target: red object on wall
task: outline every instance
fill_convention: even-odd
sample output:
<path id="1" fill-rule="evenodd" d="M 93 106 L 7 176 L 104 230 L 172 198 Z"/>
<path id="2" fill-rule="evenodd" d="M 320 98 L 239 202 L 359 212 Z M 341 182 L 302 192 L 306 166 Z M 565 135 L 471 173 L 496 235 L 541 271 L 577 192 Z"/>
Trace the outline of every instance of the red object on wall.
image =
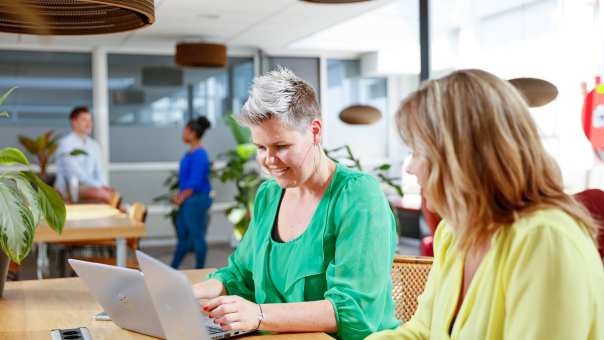
<path id="1" fill-rule="evenodd" d="M 585 86 L 584 89 L 586 92 L 582 112 L 582 122 L 584 132 L 599 159 L 604 159 L 604 84 L 601 84 L 601 80 L 599 76 L 595 80 L 595 88 L 587 93 Z"/>

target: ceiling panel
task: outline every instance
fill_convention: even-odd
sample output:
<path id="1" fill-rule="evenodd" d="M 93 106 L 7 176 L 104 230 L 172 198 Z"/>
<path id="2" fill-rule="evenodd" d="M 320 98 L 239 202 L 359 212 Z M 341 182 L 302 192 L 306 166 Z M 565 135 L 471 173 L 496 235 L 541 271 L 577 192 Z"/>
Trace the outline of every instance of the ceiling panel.
<path id="1" fill-rule="evenodd" d="M 297 0 L 156 0 L 156 21 L 153 25 L 136 31 L 109 35 L 74 37 L 54 37 L 42 39 L 32 36 L 0 33 L 0 44 L 6 46 L 15 45 L 83 49 L 99 46 L 104 46 L 108 48 L 145 49 L 149 50 L 158 49 L 167 50 L 177 42 L 184 40 L 202 40 L 226 43 L 230 48 L 251 47 L 274 51 L 287 51 L 289 45 L 293 42 L 392 2 L 393 0 L 375 0 L 362 3 L 343 5 L 325 5 L 308 3 Z"/>

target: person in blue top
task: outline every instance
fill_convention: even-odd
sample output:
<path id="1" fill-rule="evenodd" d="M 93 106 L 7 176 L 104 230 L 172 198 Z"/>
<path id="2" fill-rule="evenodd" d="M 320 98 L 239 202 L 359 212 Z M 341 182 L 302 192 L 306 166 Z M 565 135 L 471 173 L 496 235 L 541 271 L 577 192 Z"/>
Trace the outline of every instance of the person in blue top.
<path id="1" fill-rule="evenodd" d="M 171 264 L 172 268 L 178 268 L 192 245 L 196 258 L 196 268 L 203 268 L 205 261 L 207 250 L 205 237 L 208 219 L 208 211 L 212 203 L 210 195 L 211 185 L 209 180 L 210 168 L 210 162 L 208 154 L 203 146 L 202 137 L 211 124 L 206 117 L 202 116 L 188 122 L 183 129 L 182 137 L 183 142 L 191 146 L 180 162 L 179 173 L 179 193 L 173 197 L 173 202 L 180 206 L 176 222 L 177 235 L 178 241 L 173 260 Z"/>

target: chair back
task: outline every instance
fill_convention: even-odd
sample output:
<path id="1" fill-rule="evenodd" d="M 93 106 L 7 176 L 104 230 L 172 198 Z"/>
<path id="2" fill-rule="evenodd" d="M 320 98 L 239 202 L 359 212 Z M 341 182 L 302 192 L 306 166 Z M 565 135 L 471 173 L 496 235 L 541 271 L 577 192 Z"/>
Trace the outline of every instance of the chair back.
<path id="1" fill-rule="evenodd" d="M 581 203 L 589 212 L 592 217 L 598 225 L 598 236 L 597 234 L 598 249 L 603 262 L 604 262 L 604 191 L 597 189 L 588 189 L 573 195 L 575 199 Z"/>
<path id="2" fill-rule="evenodd" d="M 110 206 L 116 209 L 119 209 L 121 205 L 122 201 L 122 197 L 120 193 L 118 192 L 114 192 L 109 203 Z"/>
<path id="3" fill-rule="evenodd" d="M 131 206 L 129 210 L 129 217 L 134 220 L 138 222 L 145 223 L 147 216 L 147 209 L 144 204 L 138 202 L 134 202 Z M 131 238 L 127 240 L 128 248 L 134 251 L 139 249 L 139 238 Z"/>
<path id="4" fill-rule="evenodd" d="M 139 202 L 136 202 L 132 204 L 130 208 L 129 213 L 130 218 L 138 222 L 145 223 L 147 215 L 147 209 L 144 204 L 143 204 Z"/>
<path id="5" fill-rule="evenodd" d="M 432 258 L 428 257 L 402 256 L 395 256 L 392 267 L 392 278 L 393 288 L 392 293 L 396 308 L 395 311 L 396 317 L 402 322 L 408 321 L 414 314 L 417 308 L 418 302 L 418 298 L 424 290 L 433 260 Z"/>

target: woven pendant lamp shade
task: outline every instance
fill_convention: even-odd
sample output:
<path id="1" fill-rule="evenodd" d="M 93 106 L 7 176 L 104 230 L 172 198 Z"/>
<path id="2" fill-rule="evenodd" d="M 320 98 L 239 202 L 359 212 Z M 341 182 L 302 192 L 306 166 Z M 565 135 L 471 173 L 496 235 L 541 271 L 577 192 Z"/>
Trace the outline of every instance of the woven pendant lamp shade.
<path id="1" fill-rule="evenodd" d="M 46 35 L 82 35 L 103 34 L 128 31 L 152 24 L 155 20 L 153 0 L 9 0 L 0 2 L 0 31 L 12 33 Z"/>
<path id="2" fill-rule="evenodd" d="M 188 67 L 225 67 L 227 64 L 227 50 L 226 46 L 221 44 L 201 43 L 180 43 L 176 45 L 175 63 L 178 65 Z"/>
<path id="3" fill-rule="evenodd" d="M 353 105 L 346 108 L 340 112 L 339 117 L 343 122 L 353 125 L 366 125 L 374 123 L 378 121 L 381 117 L 381 112 L 376 108 L 372 106 L 364 105 Z"/>

